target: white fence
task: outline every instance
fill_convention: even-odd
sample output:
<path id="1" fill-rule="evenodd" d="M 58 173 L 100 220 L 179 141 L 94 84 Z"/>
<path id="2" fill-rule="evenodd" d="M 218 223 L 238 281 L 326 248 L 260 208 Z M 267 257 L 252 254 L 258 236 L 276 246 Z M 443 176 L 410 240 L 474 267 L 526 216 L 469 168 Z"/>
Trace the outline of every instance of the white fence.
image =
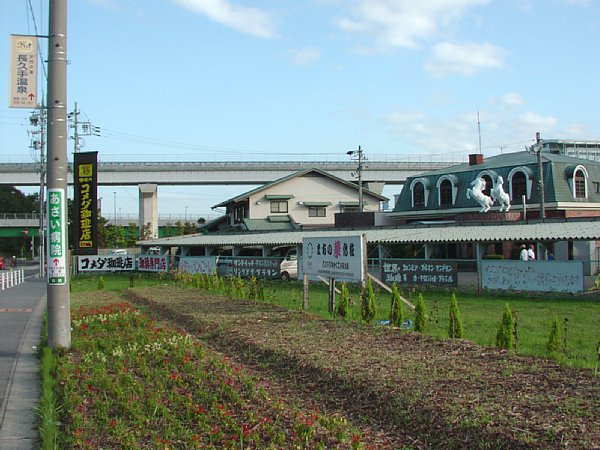
<path id="1" fill-rule="evenodd" d="M 15 269 L 17 270 L 4 271 L 0 272 L 0 289 L 3 290 L 10 288 L 22 283 L 24 280 L 24 269 Z"/>

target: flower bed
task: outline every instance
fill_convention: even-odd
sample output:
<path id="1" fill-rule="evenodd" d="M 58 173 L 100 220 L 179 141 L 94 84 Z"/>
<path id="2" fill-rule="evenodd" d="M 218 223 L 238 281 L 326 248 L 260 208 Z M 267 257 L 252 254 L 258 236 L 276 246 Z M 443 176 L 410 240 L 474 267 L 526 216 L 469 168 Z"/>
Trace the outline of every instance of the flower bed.
<path id="1" fill-rule="evenodd" d="M 362 448 L 361 437 L 347 422 L 344 417 L 286 404 L 270 396 L 268 386 L 255 378 L 240 366 L 212 350 L 186 333 L 157 323 L 140 311 L 125 303 L 96 308 L 80 308 L 72 317 L 72 351 L 59 359 L 57 374 L 63 401 L 60 420 L 64 424 L 62 448 L 90 449 L 95 448 L 217 448 L 221 449 L 270 448 Z"/>

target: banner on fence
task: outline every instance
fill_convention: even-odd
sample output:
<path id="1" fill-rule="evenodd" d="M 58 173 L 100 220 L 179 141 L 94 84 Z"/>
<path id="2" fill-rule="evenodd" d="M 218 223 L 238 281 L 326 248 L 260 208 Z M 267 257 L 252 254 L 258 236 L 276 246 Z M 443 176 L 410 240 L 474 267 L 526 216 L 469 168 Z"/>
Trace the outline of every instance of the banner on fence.
<path id="1" fill-rule="evenodd" d="M 136 270 L 134 256 L 116 256 L 112 255 L 102 256 L 91 255 L 87 256 L 78 256 L 78 272 L 99 271 L 131 271 Z"/>
<path id="2" fill-rule="evenodd" d="M 275 258 L 249 257 L 240 258 L 232 257 L 225 260 L 228 267 L 227 271 L 231 271 L 231 275 L 246 278 L 252 277 L 261 278 L 279 278 L 280 274 L 280 268 L 281 258 Z"/>
<path id="3" fill-rule="evenodd" d="M 427 260 L 411 260 L 385 259 L 381 261 L 381 278 L 384 283 L 395 283 L 406 286 L 420 285 L 457 287 L 458 275 L 457 262 Z"/>
<path id="4" fill-rule="evenodd" d="M 141 255 L 137 257 L 138 265 L 138 271 L 155 272 L 168 272 L 168 255 Z"/>
<path id="5" fill-rule="evenodd" d="M 482 260 L 482 287 L 486 289 L 498 289 L 523 291 L 546 292 L 552 291 L 577 293 L 583 291 L 584 287 L 583 266 L 583 261 L 504 261 Z"/>
<path id="6" fill-rule="evenodd" d="M 361 281 L 364 279 L 363 250 L 363 236 L 343 236 L 345 237 L 303 238 L 303 270 L 304 274 L 353 281 Z"/>
<path id="7" fill-rule="evenodd" d="M 202 274 L 213 274 L 217 266 L 217 256 L 201 256 L 199 257 L 181 257 L 179 260 L 178 270 L 193 274 L 201 273 Z"/>

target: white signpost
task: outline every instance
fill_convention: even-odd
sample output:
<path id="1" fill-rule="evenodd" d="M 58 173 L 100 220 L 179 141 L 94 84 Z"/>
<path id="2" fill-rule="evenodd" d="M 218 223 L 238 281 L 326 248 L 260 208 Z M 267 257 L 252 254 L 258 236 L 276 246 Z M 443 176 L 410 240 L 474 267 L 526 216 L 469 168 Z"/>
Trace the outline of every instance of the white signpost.
<path id="1" fill-rule="evenodd" d="M 363 248 L 364 236 L 352 236 L 348 237 L 303 238 L 303 270 L 305 274 L 349 281 L 355 281 L 362 282 L 365 277 L 365 270 L 363 260 Z"/>
<path id="2" fill-rule="evenodd" d="M 21 35 L 11 35 L 10 40 L 10 80 L 9 107 L 14 108 L 27 108 L 32 109 L 37 107 L 38 98 L 37 96 L 38 60 L 38 42 L 37 37 Z"/>

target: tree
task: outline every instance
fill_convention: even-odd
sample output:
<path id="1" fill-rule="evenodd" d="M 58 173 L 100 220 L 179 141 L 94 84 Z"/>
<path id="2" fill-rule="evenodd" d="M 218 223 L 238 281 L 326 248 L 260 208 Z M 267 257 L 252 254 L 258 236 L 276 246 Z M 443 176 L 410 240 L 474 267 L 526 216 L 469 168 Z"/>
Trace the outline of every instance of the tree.
<path id="1" fill-rule="evenodd" d="M 370 324 L 375 318 L 377 313 L 377 306 L 372 284 L 371 279 L 369 279 L 366 287 L 362 293 L 361 319 Z"/>
<path id="2" fill-rule="evenodd" d="M 505 310 L 503 315 L 501 324 L 496 336 L 496 346 L 501 349 L 509 350 L 513 350 L 514 346 L 513 335 L 513 316 L 510 308 L 508 303 L 506 303 Z"/>
<path id="3" fill-rule="evenodd" d="M 463 326 L 459 311 L 456 296 L 453 292 L 449 314 L 449 325 L 448 336 L 451 338 L 463 338 Z"/>
<path id="4" fill-rule="evenodd" d="M 340 296 L 337 308 L 337 314 L 344 319 L 348 318 L 350 313 L 349 306 L 349 292 L 346 283 L 342 281 L 340 292 Z"/>
<path id="5" fill-rule="evenodd" d="M 560 330 L 560 323 L 558 317 L 555 316 L 554 320 L 552 324 L 551 330 L 547 344 L 548 355 L 552 356 L 557 354 L 560 346 L 561 333 Z"/>
<path id="6" fill-rule="evenodd" d="M 416 332 L 424 333 L 426 328 L 426 316 L 427 318 L 426 306 L 421 292 L 419 294 L 417 303 L 415 307 L 415 323 L 414 328 Z"/>
<path id="7" fill-rule="evenodd" d="M 390 313 L 390 322 L 392 326 L 400 327 L 404 321 L 404 313 L 401 300 L 399 291 L 396 282 L 392 286 L 392 291 Z"/>

